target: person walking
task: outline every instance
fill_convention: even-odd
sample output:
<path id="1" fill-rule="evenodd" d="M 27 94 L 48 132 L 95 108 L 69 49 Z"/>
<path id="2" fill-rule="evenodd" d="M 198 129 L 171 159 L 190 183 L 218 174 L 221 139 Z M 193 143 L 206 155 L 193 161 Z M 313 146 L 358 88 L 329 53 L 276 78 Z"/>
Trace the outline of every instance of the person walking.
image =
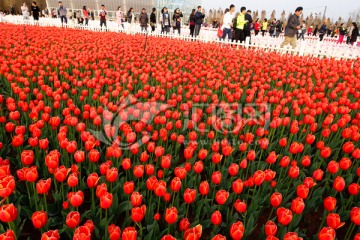
<path id="1" fill-rule="evenodd" d="M 337 42 L 338 44 L 342 44 L 347 31 L 346 32 L 346 28 L 344 28 L 344 23 L 341 23 L 338 29 L 339 29 L 339 38 Z"/>
<path id="2" fill-rule="evenodd" d="M 189 21 L 190 35 L 192 37 L 194 37 L 195 23 L 195 11 L 197 10 L 193 9 L 192 10 L 192 11 L 189 17 Z"/>
<path id="3" fill-rule="evenodd" d="M 163 24 L 165 33 L 168 34 L 170 31 L 170 25 L 171 27 L 170 20 L 170 16 L 168 12 L 168 10 L 165 6 L 163 16 Z"/>
<path id="4" fill-rule="evenodd" d="M 40 9 L 37 5 L 38 4 L 34 1 L 35 2 L 32 2 L 31 10 L 34 21 L 39 21 Z"/>
<path id="5" fill-rule="evenodd" d="M 222 39 L 225 40 L 226 36 L 228 36 L 228 40 L 231 41 L 233 36 L 232 35 L 232 28 L 233 26 L 232 21 L 234 17 L 235 7 L 233 4 L 229 6 L 231 7 L 230 8 L 229 11 L 224 15 L 223 19 L 223 23 L 222 27 L 223 31 Z"/>
<path id="6" fill-rule="evenodd" d="M 134 8 L 131 7 L 128 12 L 127 15 L 127 20 L 130 25 L 130 30 L 131 32 L 135 32 L 135 17 Z"/>
<path id="7" fill-rule="evenodd" d="M 176 9 L 175 9 L 173 17 L 174 24 L 173 22 L 175 28 L 178 32 L 179 36 L 181 32 L 181 20 L 183 16 L 183 15 L 179 8 L 178 8 Z"/>
<path id="8" fill-rule="evenodd" d="M 266 31 L 267 33 L 268 22 L 267 18 L 265 18 L 262 24 L 261 28 L 262 36 L 265 36 Z"/>
<path id="9" fill-rule="evenodd" d="M 140 15 L 139 19 L 141 30 L 142 31 L 148 32 L 147 31 L 147 29 L 149 21 L 148 14 L 147 15 L 146 10 L 147 9 L 143 8 Z"/>
<path id="10" fill-rule="evenodd" d="M 241 7 L 240 15 L 237 17 L 236 24 L 236 31 L 235 29 L 236 38 L 235 36 L 236 41 L 240 41 L 241 44 L 245 39 L 244 29 L 245 25 L 247 22 L 247 20 L 245 20 L 246 11 L 246 7 Z"/>
<path id="11" fill-rule="evenodd" d="M 359 35 L 359 29 L 356 22 L 352 22 L 352 29 L 350 37 L 350 44 L 353 45 L 354 45 L 355 42 L 357 42 L 357 39 Z"/>
<path id="12" fill-rule="evenodd" d="M 203 8 L 200 6 L 198 6 L 198 9 L 196 13 L 195 14 L 195 37 L 197 37 L 200 33 L 201 26 L 203 23 L 205 16 L 205 11 L 201 9 Z"/>
<path id="13" fill-rule="evenodd" d="M 21 7 L 21 10 L 23 17 L 24 20 L 28 20 L 29 18 L 29 11 L 27 6 L 25 2 L 24 2 Z"/>
<path id="14" fill-rule="evenodd" d="M 88 26 L 89 18 L 89 12 L 86 6 L 83 6 L 82 13 L 82 15 L 85 21 L 85 26 Z"/>
<path id="15" fill-rule="evenodd" d="M 285 29 L 285 38 L 283 42 L 280 46 L 280 48 L 282 48 L 286 45 L 290 44 L 292 47 L 292 49 L 295 49 L 297 45 L 296 40 L 297 42 L 296 36 L 296 32 L 301 28 L 300 24 L 299 17 L 302 13 L 303 9 L 302 7 L 297 7 L 294 14 L 289 17 L 287 25 Z"/>
<path id="16" fill-rule="evenodd" d="M 247 21 L 244 27 L 244 36 L 245 38 L 244 37 L 245 41 L 248 36 L 249 40 L 249 45 L 251 42 L 251 30 L 252 22 L 253 22 L 251 14 L 251 10 L 247 10 L 247 12 L 245 16 L 245 20 Z"/>
<path id="17" fill-rule="evenodd" d="M 154 8 L 153 7 L 152 12 L 150 15 L 150 25 L 153 33 L 155 31 L 156 25 L 156 15 L 155 11 L 156 13 L 156 8 Z"/>
<path id="18" fill-rule="evenodd" d="M 58 14 L 58 15 L 60 18 L 62 26 L 63 26 L 64 22 L 65 22 L 66 25 L 67 23 L 67 10 L 65 6 L 64 7 L 62 1 L 59 1 L 59 6 L 57 10 Z"/>
<path id="19" fill-rule="evenodd" d="M 255 36 L 257 36 L 260 30 L 260 26 L 261 26 L 259 18 L 257 18 L 255 23 L 254 26 Z"/>
<path id="20" fill-rule="evenodd" d="M 320 28 L 319 31 L 319 35 L 320 41 L 323 41 L 323 39 L 325 35 L 326 34 L 328 29 L 327 28 L 326 23 L 327 25 L 327 21 L 326 19 Z"/>
<path id="21" fill-rule="evenodd" d="M 121 9 L 121 6 L 118 6 L 118 9 L 116 13 L 117 22 L 118 26 L 122 26 L 122 29 L 124 29 L 124 15 Z"/>

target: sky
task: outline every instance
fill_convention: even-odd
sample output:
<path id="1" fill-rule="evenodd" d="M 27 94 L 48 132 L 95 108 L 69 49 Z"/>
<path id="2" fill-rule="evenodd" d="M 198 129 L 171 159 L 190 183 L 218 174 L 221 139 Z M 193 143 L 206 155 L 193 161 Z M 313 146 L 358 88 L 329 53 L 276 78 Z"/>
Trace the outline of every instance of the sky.
<path id="1" fill-rule="evenodd" d="M 255 10 L 259 10 L 259 14 L 262 10 L 266 10 L 268 17 L 275 8 L 276 16 L 280 17 L 282 11 L 285 10 L 287 16 L 289 12 L 293 12 L 298 6 L 302 6 L 304 9 L 304 16 L 310 15 L 311 12 L 316 13 L 323 13 L 326 5 L 327 7 L 326 16 L 335 20 L 341 17 L 347 20 L 350 12 L 352 12 L 357 9 L 360 9 L 360 1 L 356 0 L 304 0 L 300 1 L 278 0 L 269 0 L 265 1 L 255 0 L 250 1 L 230 0 L 203 0 L 203 5 L 206 10 L 213 8 L 218 9 L 220 6 L 223 10 L 231 5 L 229 4 L 234 4 L 236 8 L 236 13 L 243 6 L 247 7 L 247 9 Z"/>

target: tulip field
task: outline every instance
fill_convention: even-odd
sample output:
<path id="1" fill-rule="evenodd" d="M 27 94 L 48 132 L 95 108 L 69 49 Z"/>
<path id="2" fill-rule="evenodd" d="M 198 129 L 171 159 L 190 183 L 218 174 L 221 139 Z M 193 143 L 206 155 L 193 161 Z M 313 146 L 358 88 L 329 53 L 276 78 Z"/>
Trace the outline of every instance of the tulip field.
<path id="1" fill-rule="evenodd" d="M 71 29 L 0 24 L 0 239 L 49 239 L 173 240 L 220 240 L 224 239 L 273 240 L 332 240 L 360 240 L 360 61 L 325 59 L 289 55 L 208 43 L 105 32 L 94 32 Z"/>

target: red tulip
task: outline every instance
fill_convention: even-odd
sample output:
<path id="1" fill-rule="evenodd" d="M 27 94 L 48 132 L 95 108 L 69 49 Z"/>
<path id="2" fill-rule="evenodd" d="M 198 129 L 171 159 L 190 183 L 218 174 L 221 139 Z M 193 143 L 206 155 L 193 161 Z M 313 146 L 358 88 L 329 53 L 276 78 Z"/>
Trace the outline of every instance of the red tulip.
<path id="1" fill-rule="evenodd" d="M 341 176 L 337 176 L 334 181 L 333 183 L 333 187 L 336 191 L 340 192 L 344 190 L 345 186 L 345 181 Z"/>
<path id="2" fill-rule="evenodd" d="M 331 213 L 327 216 L 326 221 L 327 225 L 332 228 L 336 230 L 337 229 L 341 227 L 346 223 L 342 222 L 341 223 L 340 217 L 339 215 L 334 213 Z"/>
<path id="3" fill-rule="evenodd" d="M 293 200 L 292 201 L 291 205 L 291 209 L 294 213 L 299 214 L 301 214 L 303 211 L 305 207 L 305 204 L 302 198 L 298 197 Z"/>
<path id="4" fill-rule="evenodd" d="M 68 197 L 69 200 L 71 205 L 74 207 L 78 207 L 79 206 L 83 203 L 84 197 L 84 195 L 82 191 L 77 191 L 79 192 L 69 192 L 67 197 Z"/>
<path id="5" fill-rule="evenodd" d="M 215 185 L 217 185 L 221 182 L 222 176 L 221 172 L 219 171 L 215 171 L 217 172 L 213 172 L 211 177 L 212 181 Z"/>
<path id="6" fill-rule="evenodd" d="M 324 199 L 324 207 L 327 211 L 331 212 L 329 211 L 333 211 L 336 206 L 337 201 L 336 198 L 330 197 L 330 196 Z"/>
<path id="7" fill-rule="evenodd" d="M 225 204 L 225 203 L 227 200 L 229 196 L 229 192 L 228 192 L 224 190 L 219 190 L 216 194 L 215 199 L 218 204 L 221 205 Z"/>
<path id="8" fill-rule="evenodd" d="M 196 196 L 197 195 L 196 190 L 188 188 L 187 188 L 184 193 L 184 200 L 187 204 L 191 204 L 195 200 Z"/>
<path id="9" fill-rule="evenodd" d="M 15 204 L 5 204 L 0 207 L 0 219 L 1 221 L 6 223 L 15 221 L 18 215 L 18 213 L 17 208 L 13 205 Z"/>
<path id="10" fill-rule="evenodd" d="M 141 207 L 133 207 L 131 210 L 131 219 L 135 222 L 141 222 L 143 219 L 145 215 L 146 211 L 146 205 L 142 205 Z"/>
<path id="11" fill-rule="evenodd" d="M 278 219 L 279 223 L 280 223 L 285 226 L 286 226 L 291 222 L 292 218 L 292 212 L 288 209 L 281 207 L 282 208 L 278 208 L 277 213 L 276 211 Z"/>
<path id="12" fill-rule="evenodd" d="M 243 238 L 244 232 L 245 231 L 244 226 L 242 222 L 238 221 L 239 222 L 236 222 L 231 225 L 230 232 L 230 236 L 235 240 L 241 240 Z"/>
<path id="13" fill-rule="evenodd" d="M 80 214 L 78 212 L 74 211 L 73 211 L 69 213 L 66 218 L 66 225 L 71 229 L 72 229 L 79 225 L 80 221 Z"/>
<path id="14" fill-rule="evenodd" d="M 239 199 L 238 198 L 234 204 L 234 208 L 235 208 L 237 212 L 242 213 L 246 211 L 247 207 L 246 203 L 242 201 Z"/>
<path id="15" fill-rule="evenodd" d="M 58 230 L 50 230 L 42 234 L 41 239 L 42 240 L 59 240 L 60 238 L 60 236 Z"/>
<path id="16" fill-rule="evenodd" d="M 218 234 L 214 236 L 211 240 L 226 240 L 226 237 L 220 234 Z"/>
<path id="17" fill-rule="evenodd" d="M 5 176 L 2 178 L 0 178 L 0 196 L 4 198 L 4 199 L 8 197 L 14 192 L 15 188 L 15 181 L 13 177 L 13 176 L 9 175 L 11 176 Z"/>
<path id="18" fill-rule="evenodd" d="M 274 207 L 279 207 L 281 205 L 282 201 L 282 194 L 278 192 L 276 192 L 272 194 L 270 198 L 270 204 Z"/>
<path id="19" fill-rule="evenodd" d="M 0 239 L 5 240 L 15 240 L 16 238 L 15 233 L 11 230 L 7 230 L 7 231 L 1 234 L 0 235 Z M 43 240 L 42 238 L 41 240 Z"/>
<path id="20" fill-rule="evenodd" d="M 195 226 L 195 227 L 187 229 L 184 234 L 183 239 L 186 240 L 199 240 L 201 238 L 202 232 L 202 225 L 199 224 Z"/>
<path id="21" fill-rule="evenodd" d="M 123 191 L 124 189 L 125 194 L 130 195 L 134 190 L 134 184 L 131 180 L 130 182 L 125 182 L 123 186 Z"/>
<path id="22" fill-rule="evenodd" d="M 266 236 L 274 236 L 277 234 L 278 228 L 277 230 L 277 225 L 273 222 L 272 221 L 268 221 L 265 225 L 265 232 Z"/>
<path id="23" fill-rule="evenodd" d="M 322 228 L 318 235 L 318 240 L 335 240 L 335 238 L 336 234 L 334 229 L 330 227 L 325 227 L 323 228 Z"/>
<path id="24" fill-rule="evenodd" d="M 165 214 L 165 221 L 169 224 L 173 224 L 177 221 L 178 217 L 178 212 L 176 208 L 174 207 L 170 207 L 172 208 L 167 208 Z"/>
<path id="25" fill-rule="evenodd" d="M 187 218 L 183 218 L 179 223 L 179 228 L 181 231 L 185 231 L 190 227 L 190 223 L 188 219 Z"/>
<path id="26" fill-rule="evenodd" d="M 113 200 L 113 195 L 110 193 L 107 192 L 101 196 L 100 199 L 100 207 L 103 209 L 107 209 L 111 207 Z"/>
<path id="27" fill-rule="evenodd" d="M 211 223 L 214 225 L 220 225 L 222 222 L 222 216 L 220 212 L 219 211 L 215 211 L 215 213 L 214 211 L 211 217 Z"/>
<path id="28" fill-rule="evenodd" d="M 36 229 L 39 229 L 43 227 L 47 224 L 47 215 L 45 211 L 40 211 L 33 213 L 33 214 L 31 219 L 33 224 Z"/>
<path id="29" fill-rule="evenodd" d="M 73 239 L 87 239 L 85 240 L 91 239 L 91 233 L 90 229 L 86 226 L 81 226 L 77 228 L 74 233 Z"/>
<path id="30" fill-rule="evenodd" d="M 208 182 L 206 181 L 204 181 L 200 183 L 199 188 L 199 193 L 204 196 L 205 196 L 209 193 L 209 189 L 210 187 Z"/>

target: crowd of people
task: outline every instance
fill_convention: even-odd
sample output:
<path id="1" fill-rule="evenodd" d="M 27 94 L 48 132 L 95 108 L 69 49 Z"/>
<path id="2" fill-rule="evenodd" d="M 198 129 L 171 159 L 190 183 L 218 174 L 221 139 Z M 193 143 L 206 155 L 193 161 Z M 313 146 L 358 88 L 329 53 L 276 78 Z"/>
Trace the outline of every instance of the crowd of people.
<path id="1" fill-rule="evenodd" d="M 296 41 L 301 39 L 305 41 L 305 36 L 318 36 L 321 42 L 325 36 L 337 37 L 339 43 L 355 44 L 359 35 L 359 28 L 355 22 L 347 26 L 343 23 L 336 23 L 328 28 L 327 20 L 320 26 L 307 26 L 305 21 L 300 21 L 300 12 L 298 8 L 294 12 L 285 23 L 275 18 L 269 20 L 266 18 L 253 20 L 252 15 L 252 11 L 243 6 L 236 14 L 236 6 L 232 4 L 226 11 L 222 19 L 215 19 L 211 26 L 218 29 L 218 38 L 225 40 L 244 42 L 247 37 L 251 41 L 251 35 L 256 35 L 260 34 L 263 36 L 268 34 L 272 37 L 279 37 L 283 32 L 285 36 L 285 44 L 289 43 L 294 49 L 296 46 Z M 150 16 L 144 7 L 140 14 L 136 16 L 134 8 L 130 8 L 127 12 L 123 12 L 120 5 L 116 12 L 116 21 L 119 27 L 124 29 L 126 21 L 131 31 L 135 31 L 137 23 L 141 26 L 141 31 L 148 31 L 149 25 L 152 32 L 155 31 L 157 26 L 161 25 L 161 33 L 169 34 L 171 31 L 180 35 L 183 23 L 190 27 L 190 35 L 195 38 L 199 35 L 201 27 L 205 24 L 205 12 L 200 5 L 190 13 L 187 23 L 183 20 L 184 15 L 179 8 L 175 9 L 171 14 L 166 7 L 161 8 L 159 15 L 156 8 L 152 8 Z M 35 21 L 39 21 L 39 16 L 45 16 L 55 18 L 59 18 L 63 26 L 68 23 L 69 18 L 78 24 L 87 26 L 90 20 L 95 20 L 95 12 L 84 5 L 81 11 L 68 10 L 60 0 L 57 9 L 51 9 L 50 15 L 47 8 L 41 11 L 34 0 L 29 9 L 25 2 L 21 7 L 21 13 L 26 20 L 32 16 Z M 98 13 L 100 27 L 107 27 L 108 12 L 103 4 Z M 10 6 L 10 13 L 15 14 L 14 6 Z"/>

